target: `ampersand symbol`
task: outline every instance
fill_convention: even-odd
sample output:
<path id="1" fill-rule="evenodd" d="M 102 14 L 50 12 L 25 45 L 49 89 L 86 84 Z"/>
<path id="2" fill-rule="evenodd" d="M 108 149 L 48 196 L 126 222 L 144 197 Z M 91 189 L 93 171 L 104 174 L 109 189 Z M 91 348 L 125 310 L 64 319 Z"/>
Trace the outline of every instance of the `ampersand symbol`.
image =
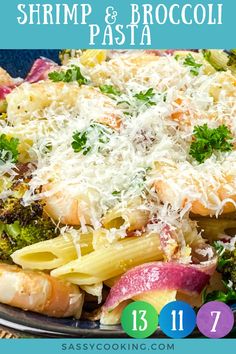
<path id="1" fill-rule="evenodd" d="M 105 21 L 106 23 L 111 25 L 115 23 L 116 21 L 117 15 L 118 15 L 117 11 L 115 11 L 113 6 L 110 6 L 106 8 L 106 12 Z"/>

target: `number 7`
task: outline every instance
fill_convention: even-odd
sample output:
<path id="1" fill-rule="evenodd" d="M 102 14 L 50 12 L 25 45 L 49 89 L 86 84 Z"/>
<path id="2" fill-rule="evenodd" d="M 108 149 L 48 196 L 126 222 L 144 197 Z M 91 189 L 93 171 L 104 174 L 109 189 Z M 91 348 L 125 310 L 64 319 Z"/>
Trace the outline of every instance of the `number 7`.
<path id="1" fill-rule="evenodd" d="M 221 313 L 221 311 L 211 311 L 211 316 L 213 317 L 215 314 L 214 322 L 212 328 L 210 332 L 214 332 L 215 334 L 216 330 L 216 327 L 219 321 Z"/>

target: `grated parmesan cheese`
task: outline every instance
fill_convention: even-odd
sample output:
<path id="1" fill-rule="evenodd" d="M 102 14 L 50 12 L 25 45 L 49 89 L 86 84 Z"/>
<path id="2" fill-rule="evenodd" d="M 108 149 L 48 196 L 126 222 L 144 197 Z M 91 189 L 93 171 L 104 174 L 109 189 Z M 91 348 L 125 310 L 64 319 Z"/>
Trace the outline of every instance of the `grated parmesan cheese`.
<path id="1" fill-rule="evenodd" d="M 68 211 L 71 200 L 76 200 L 84 212 L 80 217 L 81 230 L 86 233 L 87 223 L 97 229 L 101 227 L 101 218 L 114 207 L 126 208 L 131 200 L 141 196 L 143 203 L 143 207 L 150 210 L 152 216 L 158 213 L 159 219 L 175 229 L 188 213 L 194 200 L 199 200 L 216 215 L 220 214 L 225 203 L 236 203 L 232 198 L 219 199 L 218 189 L 223 185 L 227 192 L 227 197 L 234 193 L 236 184 L 236 152 L 218 154 L 213 156 L 201 165 L 196 164 L 189 155 L 189 148 L 191 143 L 194 126 L 206 123 L 211 129 L 225 123 L 230 128 L 236 143 L 236 119 L 235 80 L 229 72 L 216 72 L 206 76 L 202 67 L 198 76 L 192 76 L 190 69 L 172 56 L 159 57 L 142 52 L 132 52 L 111 54 L 111 60 L 92 67 L 82 65 L 79 58 L 73 58 L 62 68 L 67 68 L 71 65 L 80 65 L 82 73 L 89 79 L 89 87 L 80 87 L 75 83 L 54 83 L 46 81 L 35 84 L 23 84 L 8 95 L 8 122 L 1 127 L 4 133 L 18 137 L 23 145 L 28 142 L 26 160 L 33 161 L 38 165 L 32 173 L 32 178 L 23 199 L 25 206 L 38 199 L 49 199 L 59 195 L 57 202 L 67 204 L 68 209 L 60 211 L 58 218 Z M 90 137 L 91 151 L 85 155 L 81 152 L 75 153 L 71 145 L 73 134 L 77 131 L 81 132 L 95 122 L 107 124 L 109 116 L 121 121 L 120 127 L 113 129 L 105 145 L 95 135 Z M 155 105 L 150 106 L 135 98 L 135 94 L 146 91 L 153 87 Z M 109 97 L 101 93 L 97 86 L 106 84 L 115 86 L 122 92 L 121 96 Z M 165 182 L 168 186 L 163 195 L 157 193 L 153 185 L 158 182 Z M 41 186 L 51 187 L 39 193 L 35 193 Z M 107 234 L 111 241 L 114 237 L 114 229 Z M 158 226 L 149 225 L 150 229 Z"/>

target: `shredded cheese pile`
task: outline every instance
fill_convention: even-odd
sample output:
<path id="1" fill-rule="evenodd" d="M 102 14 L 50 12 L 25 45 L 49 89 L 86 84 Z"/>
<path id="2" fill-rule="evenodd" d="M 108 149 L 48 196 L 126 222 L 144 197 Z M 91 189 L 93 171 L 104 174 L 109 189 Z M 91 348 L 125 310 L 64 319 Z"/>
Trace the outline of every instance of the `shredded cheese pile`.
<path id="1" fill-rule="evenodd" d="M 87 78 L 89 85 L 81 87 L 76 83 L 55 83 L 49 80 L 31 85 L 25 82 L 8 96 L 8 121 L 2 124 L 1 130 L 6 134 L 18 137 L 21 141 L 24 159 L 35 162 L 36 167 L 32 172 L 32 178 L 29 183 L 29 189 L 22 198 L 26 205 L 37 199 L 51 198 L 61 193 L 61 198 L 68 200 L 74 199 L 81 200 L 82 209 L 88 211 L 90 223 L 95 229 L 101 227 L 103 216 L 111 209 L 119 206 L 124 209 L 131 201 L 141 197 L 142 201 L 140 208 L 151 211 L 151 216 L 158 212 L 160 218 L 173 225 L 181 212 L 181 218 L 191 210 L 191 201 L 199 199 L 206 208 L 213 210 L 215 215 L 220 214 L 224 204 L 230 200 L 235 204 L 234 200 L 227 197 L 227 193 L 233 194 L 236 184 L 236 152 L 220 153 L 209 158 L 201 166 L 191 158 L 189 152 L 194 126 L 206 123 L 211 129 L 226 123 L 233 135 L 233 145 L 236 138 L 236 79 L 228 72 L 217 72 L 207 73 L 207 63 L 202 59 L 203 64 L 196 77 L 191 72 L 191 68 L 183 64 L 183 60 L 167 55 L 162 57 L 140 52 L 114 53 L 109 61 L 105 61 L 92 67 L 82 65 L 79 58 L 72 58 L 62 69 L 66 70 L 72 65 L 80 66 L 82 74 Z M 89 136 L 90 151 L 86 154 L 75 152 L 72 146 L 73 133 L 87 130 L 94 122 L 110 126 L 106 143 L 100 141 L 96 133 Z M 103 94 L 99 89 L 99 85 L 112 85 L 121 91 L 120 97 Z M 134 97 L 141 92 L 145 93 L 149 89 L 153 89 L 152 105 Z M 156 182 L 165 182 L 169 187 L 159 193 L 155 188 Z M 218 191 L 224 185 L 226 192 L 225 201 L 219 198 Z M 86 217 L 81 216 L 81 225 L 88 223 Z M 168 205 L 172 206 L 173 214 L 168 213 Z M 115 127 L 111 125 L 112 120 L 120 123 Z"/>

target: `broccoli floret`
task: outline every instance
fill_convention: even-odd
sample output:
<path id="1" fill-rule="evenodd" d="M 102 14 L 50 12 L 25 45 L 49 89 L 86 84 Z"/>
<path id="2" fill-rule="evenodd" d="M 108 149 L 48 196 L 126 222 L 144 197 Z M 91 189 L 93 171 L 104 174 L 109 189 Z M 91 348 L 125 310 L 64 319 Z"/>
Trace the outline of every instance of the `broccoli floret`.
<path id="1" fill-rule="evenodd" d="M 17 250 L 38 242 L 53 238 L 57 236 L 56 228 L 51 219 L 43 217 L 43 204 L 40 202 L 34 202 L 28 206 L 24 206 L 20 197 L 22 194 L 19 188 L 14 189 L 15 195 L 7 198 L 5 201 L 0 201 L 0 259 L 4 261 L 10 261 L 10 255 Z"/>
<path id="2" fill-rule="evenodd" d="M 236 249 L 235 249 L 231 251 L 226 249 L 226 250 L 221 248 L 220 250 L 218 245 L 218 252 L 222 252 L 219 255 L 218 261 L 218 265 L 217 269 L 222 275 L 223 281 L 228 284 L 230 282 L 232 283 L 232 287 L 236 290 Z"/>
<path id="3" fill-rule="evenodd" d="M 220 301 L 226 303 L 234 301 L 235 303 L 236 297 L 236 291 L 231 288 L 227 287 L 226 288 L 226 292 L 220 291 L 214 291 L 205 295 L 204 294 L 203 301 L 204 303 L 212 301 Z"/>
<path id="4" fill-rule="evenodd" d="M 50 219 L 37 218 L 33 220 L 25 226 L 22 226 L 19 221 L 16 221 L 12 224 L 0 224 L 0 259 L 4 261 L 10 261 L 10 255 L 17 250 L 41 241 L 48 240 L 56 237 L 58 233 L 54 224 Z"/>
<path id="5" fill-rule="evenodd" d="M 19 199 L 15 197 L 9 197 L 4 201 L 0 201 L 0 221 L 6 224 L 12 224 L 16 221 L 19 221 L 20 225 L 24 226 L 25 225 L 26 225 L 33 220 L 37 219 L 38 217 L 42 217 L 43 211 L 43 207 L 42 203 L 36 202 L 33 203 L 26 207 L 22 205 L 22 199 Z"/>
<path id="6" fill-rule="evenodd" d="M 236 301 L 236 249 L 230 250 L 224 247 L 223 242 L 215 242 L 214 246 L 218 255 L 218 259 L 217 270 L 222 276 L 222 281 L 225 287 L 225 291 L 214 291 L 203 296 L 204 298 L 204 302 L 213 301 L 218 301 L 225 302 Z"/>
<path id="7" fill-rule="evenodd" d="M 12 252 L 12 251 L 16 245 L 11 237 L 9 238 L 6 232 L 3 224 L 0 224 L 0 260 L 4 261 L 8 261 Z"/>

